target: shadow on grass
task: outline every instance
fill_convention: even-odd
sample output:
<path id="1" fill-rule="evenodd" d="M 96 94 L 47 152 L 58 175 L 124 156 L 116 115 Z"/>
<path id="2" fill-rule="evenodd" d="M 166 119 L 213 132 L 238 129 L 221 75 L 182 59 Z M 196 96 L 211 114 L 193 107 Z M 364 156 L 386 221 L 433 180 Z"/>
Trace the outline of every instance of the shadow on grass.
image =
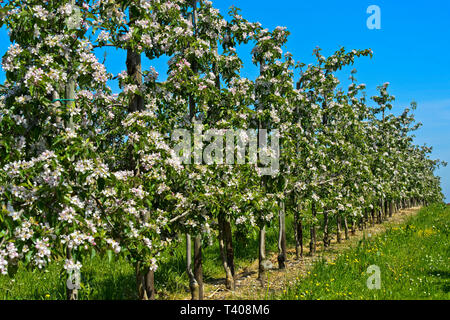
<path id="1" fill-rule="evenodd" d="M 450 292 L 450 272 L 448 271 L 440 270 L 436 270 L 434 271 L 430 271 L 429 270 L 428 275 L 435 277 L 433 282 L 446 294 Z"/>

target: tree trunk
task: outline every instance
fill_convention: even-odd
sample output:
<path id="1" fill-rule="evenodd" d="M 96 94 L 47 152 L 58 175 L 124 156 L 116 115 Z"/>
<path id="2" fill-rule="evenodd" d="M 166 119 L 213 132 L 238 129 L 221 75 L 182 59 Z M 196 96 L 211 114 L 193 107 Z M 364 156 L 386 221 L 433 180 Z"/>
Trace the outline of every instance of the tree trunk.
<path id="1" fill-rule="evenodd" d="M 136 268 L 136 275 L 138 287 L 138 293 L 141 300 L 155 300 L 154 271 L 149 270 L 142 274 L 140 268 L 140 264 L 138 263 Z M 127 69 L 127 74 L 130 78 L 133 84 L 137 85 L 140 90 L 143 83 L 142 74 L 142 69 L 141 54 L 131 49 L 127 49 L 126 65 Z M 142 96 L 138 94 L 133 94 L 129 100 L 128 111 L 131 113 L 144 110 L 144 100 Z M 130 22 L 134 21 L 136 13 L 131 9 L 129 9 Z M 130 158 L 130 166 L 132 170 L 135 170 L 135 159 Z"/>
<path id="2" fill-rule="evenodd" d="M 364 220 L 363 229 L 366 229 L 368 227 L 369 223 L 369 218 L 370 210 L 367 208 L 366 208 L 364 216 Z"/>
<path id="3" fill-rule="evenodd" d="M 188 267 L 188 272 L 190 280 L 190 285 L 192 297 L 193 300 L 203 300 L 203 285 L 202 262 L 201 240 L 201 236 L 199 235 L 194 238 L 194 270 L 192 273 L 191 262 L 191 239 L 190 235 L 187 235 L 187 248 L 189 248 L 188 256 L 189 260 Z M 197 32 L 196 18 L 197 14 L 197 0 L 193 0 L 191 4 L 192 6 L 192 10 L 188 19 L 191 20 L 194 30 L 194 36 L 196 36 Z M 196 106 L 194 97 L 191 93 L 188 98 L 189 104 L 189 120 L 193 122 L 196 112 Z M 198 68 L 196 59 L 194 58 L 190 59 L 191 69 L 194 74 L 198 74 Z"/>
<path id="4" fill-rule="evenodd" d="M 64 94 L 66 101 L 66 106 L 71 109 L 71 108 L 75 107 L 75 96 L 76 84 L 73 75 L 74 70 L 73 69 L 74 66 L 70 63 L 68 68 L 69 68 L 68 72 L 69 76 L 68 81 L 65 86 L 64 89 Z M 73 119 L 71 115 L 70 117 L 68 126 L 71 130 L 72 129 L 74 128 Z M 72 7 L 74 4 L 75 6 L 75 0 L 71 0 Z"/>
<path id="5" fill-rule="evenodd" d="M 297 260 L 303 257 L 303 233 L 302 222 L 300 214 L 300 205 L 298 205 L 297 209 L 294 214 L 294 229 L 296 245 L 296 258 Z"/>
<path id="6" fill-rule="evenodd" d="M 286 227 L 285 218 L 286 214 L 285 209 L 285 203 L 283 200 L 280 204 L 279 219 L 279 233 L 278 250 L 279 248 L 278 261 L 279 269 L 283 269 L 287 268 L 285 263 L 287 259 L 286 238 Z"/>
<path id="7" fill-rule="evenodd" d="M 155 296 L 154 275 L 154 271 L 149 270 L 142 272 L 141 268 L 141 264 L 138 262 L 136 265 L 136 274 L 137 288 L 140 300 L 155 300 Z"/>
<path id="8" fill-rule="evenodd" d="M 265 286 L 266 280 L 266 267 L 268 263 L 266 260 L 266 251 L 265 242 L 266 232 L 265 225 L 260 225 L 259 236 L 259 258 L 258 275 L 258 279 L 261 283 L 262 286 Z M 267 129 L 269 123 L 263 123 L 261 119 L 258 119 L 258 128 L 259 130 L 263 129 Z M 261 180 L 261 185 L 263 190 L 267 190 L 267 176 L 263 176 Z M 264 66 L 266 61 L 263 58 L 260 62 L 260 75 L 263 75 Z M 264 111 L 264 106 L 260 102 L 257 106 L 257 110 Z M 261 145 L 260 136 L 258 133 L 257 141 L 258 145 Z"/>
<path id="9" fill-rule="evenodd" d="M 150 270 L 148 270 L 146 274 L 145 281 L 146 279 L 146 290 L 147 296 L 149 300 L 155 300 L 155 294 L 154 275 L 154 271 Z"/>
<path id="10" fill-rule="evenodd" d="M 378 203 L 379 207 L 377 211 L 377 223 L 380 224 L 383 222 L 383 211 L 382 213 L 383 209 L 383 203 L 381 199 Z"/>
<path id="11" fill-rule="evenodd" d="M 201 235 L 197 235 L 194 239 L 194 275 L 198 285 L 199 290 L 198 291 L 198 298 L 199 300 L 203 300 L 204 296 L 203 291 L 204 290 L 203 285 L 203 280 L 202 259 L 202 252 L 201 239 Z"/>
<path id="12" fill-rule="evenodd" d="M 225 243 L 227 259 L 228 266 L 230 269 L 233 276 L 234 277 L 235 276 L 234 257 L 234 253 L 232 235 L 232 230 L 230 221 L 226 218 L 224 221 L 224 229 Z"/>
<path id="13" fill-rule="evenodd" d="M 72 274 L 68 276 L 68 280 L 66 283 L 66 292 L 67 300 L 78 300 L 78 286 L 77 288 L 78 283 L 76 279 L 70 278 L 71 276 L 75 276 Z M 72 260 L 72 256 L 71 249 L 67 248 L 66 251 L 66 256 L 68 260 Z"/>
<path id="14" fill-rule="evenodd" d="M 260 280 L 262 285 L 264 285 L 265 281 L 265 273 L 266 269 L 265 262 L 266 264 L 265 235 L 265 226 L 261 226 L 263 227 L 260 227 L 259 236 L 259 257 L 258 280 Z"/>
<path id="15" fill-rule="evenodd" d="M 356 224 L 358 226 L 358 230 L 362 231 L 364 228 L 364 220 L 365 210 L 363 214 L 357 221 L 359 221 Z M 355 221 L 356 220 L 352 219 L 352 235 L 354 235 L 355 229 L 354 230 L 355 226 L 353 225 L 355 225 Z"/>
<path id="16" fill-rule="evenodd" d="M 371 210 L 371 222 L 372 228 L 375 224 L 375 205 Z"/>
<path id="17" fill-rule="evenodd" d="M 192 270 L 192 243 L 190 234 L 186 234 L 186 260 L 187 272 L 189 279 L 189 285 L 191 293 L 191 299 L 194 300 L 199 300 L 199 286 L 197 281 Z"/>
<path id="18" fill-rule="evenodd" d="M 325 208 L 323 215 L 324 217 L 323 235 L 323 238 L 324 248 L 328 248 L 330 242 L 329 237 L 329 222 L 327 209 Z"/>
<path id="19" fill-rule="evenodd" d="M 72 108 L 75 106 L 75 102 L 72 100 L 75 100 L 75 82 L 72 77 L 70 77 L 65 87 L 65 94 L 66 104 L 68 108 Z M 68 127 L 72 129 L 73 129 L 73 120 L 71 116 L 69 122 Z"/>
<path id="20" fill-rule="evenodd" d="M 356 233 L 356 218 L 353 217 L 351 220 L 351 235 L 355 235 Z M 364 218 L 362 217 L 361 216 L 360 221 L 363 221 Z"/>
<path id="21" fill-rule="evenodd" d="M 366 209 L 364 209 L 364 211 L 362 219 L 362 230 L 366 229 L 367 227 L 368 222 L 369 218 L 369 211 L 366 207 Z"/>
<path id="22" fill-rule="evenodd" d="M 393 200 L 389 201 L 389 217 L 392 217 L 394 212 L 394 210 L 393 201 L 391 201 Z"/>
<path id="23" fill-rule="evenodd" d="M 337 238 L 337 242 L 340 243 L 341 243 L 341 217 L 339 213 L 338 213 L 336 217 L 337 228 L 336 232 Z"/>
<path id="24" fill-rule="evenodd" d="M 314 255 L 316 252 L 316 232 L 315 219 L 317 214 L 314 200 L 311 207 L 313 220 L 310 227 L 310 255 Z"/>
<path id="25" fill-rule="evenodd" d="M 137 288 L 138 295 L 140 300 L 147 300 L 147 298 L 145 288 L 145 279 L 141 271 L 140 270 L 141 266 L 140 262 L 137 262 L 135 267 L 135 271 Z"/>
<path id="26" fill-rule="evenodd" d="M 75 100 L 75 82 L 71 73 L 73 72 L 72 67 L 73 66 L 69 66 L 69 71 L 68 69 L 69 77 L 68 81 L 64 87 L 64 96 L 66 100 L 67 106 L 69 109 L 75 105 L 74 98 Z M 68 280 L 66 284 L 67 292 L 67 300 L 78 300 L 78 290 L 77 286 L 76 279 L 74 284 L 72 279 L 68 279 L 73 282 L 70 285 Z M 72 254 L 71 249 L 67 248 L 66 251 L 66 256 L 68 260 L 72 260 Z M 68 128 L 73 129 L 74 127 L 73 120 L 72 116 L 71 116 L 67 125 Z M 74 161 L 73 157 L 71 157 L 70 161 Z M 68 276 L 70 277 L 74 275 L 73 274 Z"/>
<path id="27" fill-rule="evenodd" d="M 126 57 L 127 74 L 130 78 L 132 83 L 136 85 L 140 88 L 143 82 L 142 75 L 142 71 L 141 54 L 131 49 L 127 49 L 127 59 Z M 130 97 L 128 111 L 131 112 L 142 111 L 144 108 L 144 100 L 142 96 L 137 94 L 135 94 Z M 130 8 L 129 9 L 130 24 L 133 24 L 137 14 L 134 9 Z"/>
<path id="28" fill-rule="evenodd" d="M 344 223 L 345 239 L 348 240 L 349 238 L 349 230 L 348 225 L 347 216 L 344 216 Z M 354 223 L 352 219 L 352 231 L 354 230 L 353 227 Z"/>
<path id="29" fill-rule="evenodd" d="M 127 58 L 126 62 L 128 75 L 133 79 L 133 83 L 139 86 L 142 85 L 141 62 L 141 55 L 131 50 L 127 50 Z M 130 99 L 129 104 L 129 111 L 134 112 L 142 110 L 144 105 L 143 97 L 135 93 Z"/>
<path id="30" fill-rule="evenodd" d="M 388 214 L 389 208 L 389 204 L 388 200 L 385 200 L 384 203 L 384 220 L 387 220 L 389 213 Z"/>
<path id="31" fill-rule="evenodd" d="M 226 288 L 233 291 L 235 290 L 235 286 L 234 275 L 228 261 L 228 257 L 226 247 L 226 243 L 225 226 L 226 220 L 223 214 L 219 214 L 219 246 L 223 265 L 226 277 Z"/>

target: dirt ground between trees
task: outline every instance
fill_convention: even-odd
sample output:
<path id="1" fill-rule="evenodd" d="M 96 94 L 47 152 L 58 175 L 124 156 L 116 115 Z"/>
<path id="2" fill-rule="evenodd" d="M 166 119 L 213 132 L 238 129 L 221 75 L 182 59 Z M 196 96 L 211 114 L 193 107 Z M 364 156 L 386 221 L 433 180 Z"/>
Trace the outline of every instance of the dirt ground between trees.
<path id="1" fill-rule="evenodd" d="M 288 256 L 287 258 L 286 269 L 282 270 L 277 269 L 278 265 L 277 258 L 277 253 L 271 253 L 270 259 L 275 269 L 267 270 L 267 282 L 263 288 L 260 282 L 257 278 L 258 274 L 258 262 L 257 258 L 249 267 L 236 271 L 236 290 L 232 292 L 225 288 L 225 278 L 219 279 L 213 283 L 207 282 L 204 283 L 204 300 L 262 300 L 274 293 L 281 293 L 285 288 L 290 286 L 299 278 L 305 277 L 316 261 L 323 259 L 330 261 L 334 261 L 337 255 L 341 252 L 354 246 L 364 237 L 370 237 L 384 232 L 390 227 L 404 223 L 410 217 L 418 213 L 420 207 L 416 207 L 399 211 L 382 224 L 376 224 L 362 231 L 358 229 L 354 235 L 350 235 L 348 240 L 343 239 L 341 243 L 337 243 L 336 238 L 336 234 L 332 237 L 330 247 L 324 250 L 322 242 L 318 241 L 316 254 L 310 257 L 309 250 L 309 243 L 305 244 L 303 258 L 296 260 L 295 255 L 295 248 L 290 248 L 287 250 Z M 168 299 L 183 300 L 190 300 L 190 292 L 183 294 L 166 298 Z"/>

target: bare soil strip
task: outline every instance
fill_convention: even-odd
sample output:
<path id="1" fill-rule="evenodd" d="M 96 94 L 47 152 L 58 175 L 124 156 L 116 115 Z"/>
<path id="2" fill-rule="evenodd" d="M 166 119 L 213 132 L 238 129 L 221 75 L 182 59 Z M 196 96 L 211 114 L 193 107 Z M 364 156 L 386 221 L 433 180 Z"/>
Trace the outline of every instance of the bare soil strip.
<path id="1" fill-rule="evenodd" d="M 305 246 L 303 259 L 295 260 L 295 248 L 288 249 L 288 259 L 285 270 L 274 269 L 267 271 L 268 279 L 266 284 L 263 288 L 260 282 L 257 278 L 258 274 L 258 263 L 257 258 L 252 265 L 244 269 L 237 272 L 236 281 L 236 290 L 233 292 L 225 289 L 225 279 L 221 279 L 214 283 L 204 283 L 205 300 L 262 300 L 274 293 L 280 293 L 287 287 L 293 284 L 297 278 L 301 278 L 306 276 L 316 261 L 323 259 L 333 261 L 339 253 L 354 246 L 364 237 L 370 237 L 384 232 L 389 228 L 403 223 L 410 217 L 418 213 L 420 207 L 402 210 L 396 213 L 384 223 L 371 226 L 362 231 L 357 229 L 354 235 L 350 235 L 348 240 L 343 239 L 341 243 L 337 243 L 335 235 L 328 249 L 324 250 L 322 242 L 317 242 L 317 250 L 315 256 L 310 256 L 308 246 Z M 272 253 L 270 259 L 273 265 L 277 267 L 277 253 Z M 171 298 L 176 299 L 186 300 L 190 299 L 190 294 L 187 293 L 181 296 Z"/>

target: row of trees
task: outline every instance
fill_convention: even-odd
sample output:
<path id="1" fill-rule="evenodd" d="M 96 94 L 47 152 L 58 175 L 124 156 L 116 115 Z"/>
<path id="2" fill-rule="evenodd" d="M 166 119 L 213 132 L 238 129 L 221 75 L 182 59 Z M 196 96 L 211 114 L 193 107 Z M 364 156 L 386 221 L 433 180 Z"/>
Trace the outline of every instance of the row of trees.
<path id="1" fill-rule="evenodd" d="M 378 88 L 379 95 L 372 98 L 377 107 L 370 107 L 362 84 L 358 84 L 352 71 L 352 83 L 346 90 L 340 87 L 336 72 L 354 63 L 355 59 L 372 55 L 371 50 L 340 50 L 325 58 L 319 49 L 315 50 L 316 63 L 307 66 L 294 61 L 292 54 L 284 52 L 289 34 L 285 28 L 278 27 L 271 31 L 244 19 L 236 8 L 231 9 L 226 19 L 207 0 L 137 0 L 59 1 L 14 0 L 1 4 L 1 24 L 8 28 L 12 44 L 1 62 L 7 78 L 1 87 L 0 109 L 0 202 L 3 206 L 0 218 L 0 273 L 12 273 L 19 262 L 44 270 L 51 260 L 65 258 L 64 268 L 70 273 L 81 270 L 83 259 L 93 251 L 109 251 L 126 258 L 134 265 L 139 296 L 144 300 L 155 297 L 154 276 L 162 253 L 186 240 L 187 271 L 193 299 L 203 299 L 202 246 L 210 240 L 218 239 L 228 289 L 234 290 L 233 227 L 259 231 L 259 277 L 263 283 L 268 263 L 265 248 L 265 228 L 278 219 L 280 231 L 278 266 L 284 269 L 286 260 L 286 214 L 294 215 L 298 258 L 303 254 L 303 225 L 310 225 L 310 253 L 315 253 L 318 215 L 323 214 L 323 242 L 328 247 L 330 221 L 335 220 L 338 227 L 344 226 L 346 236 L 356 225 L 382 221 L 400 207 L 442 200 L 439 178 L 433 172 L 442 162 L 429 159 L 431 148 L 414 145 L 412 132 L 418 128 L 410 109 L 397 116 L 388 113 L 395 98 L 388 93 L 388 82 Z M 209 129 L 277 130 L 280 144 L 278 173 L 268 176 L 247 157 L 235 166 L 218 163 L 205 166 L 194 152 L 178 153 L 174 127 L 201 134 Z M 117 75 L 110 74 L 94 53 L 94 49 L 108 46 L 126 50 L 126 70 Z M 255 81 L 240 76 L 244 65 L 239 54 L 242 44 L 253 44 L 252 60 L 261 70 Z M 152 60 L 165 56 L 170 57 L 167 80 L 159 81 L 156 69 L 142 70 L 142 55 Z M 114 79 L 119 81 L 121 92 L 115 96 L 106 82 Z M 77 299 L 77 291 L 68 288 L 68 299 Z M 182 159 L 192 159 L 193 164 L 185 164 Z M 260 154 L 272 152 L 266 148 Z"/>

